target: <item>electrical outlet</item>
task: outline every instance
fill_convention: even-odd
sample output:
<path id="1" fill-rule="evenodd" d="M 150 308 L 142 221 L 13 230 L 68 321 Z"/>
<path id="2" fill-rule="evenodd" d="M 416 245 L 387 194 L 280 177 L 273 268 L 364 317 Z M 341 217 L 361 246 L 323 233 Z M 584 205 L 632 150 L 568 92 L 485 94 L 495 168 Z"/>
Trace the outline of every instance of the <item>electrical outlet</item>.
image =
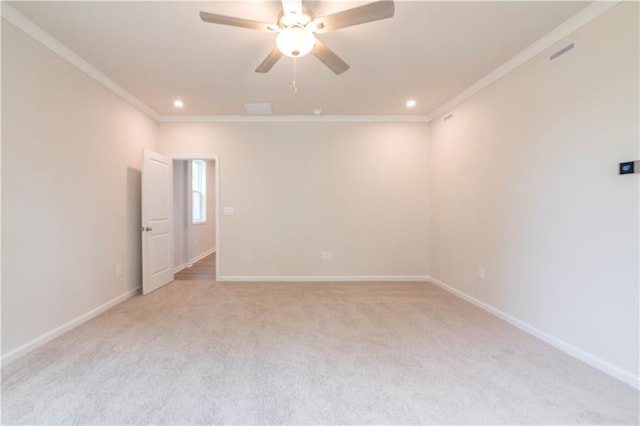
<path id="1" fill-rule="evenodd" d="M 117 276 L 121 276 L 123 272 L 123 268 L 122 264 L 117 264 L 115 270 L 116 277 Z"/>
<path id="2" fill-rule="evenodd" d="M 483 281 L 484 281 L 486 276 L 485 271 L 486 270 L 482 267 L 479 267 L 478 270 L 478 278 Z"/>
<path id="3" fill-rule="evenodd" d="M 332 261 L 333 259 L 333 255 L 332 251 L 322 251 L 321 254 L 321 260 L 324 261 Z"/>

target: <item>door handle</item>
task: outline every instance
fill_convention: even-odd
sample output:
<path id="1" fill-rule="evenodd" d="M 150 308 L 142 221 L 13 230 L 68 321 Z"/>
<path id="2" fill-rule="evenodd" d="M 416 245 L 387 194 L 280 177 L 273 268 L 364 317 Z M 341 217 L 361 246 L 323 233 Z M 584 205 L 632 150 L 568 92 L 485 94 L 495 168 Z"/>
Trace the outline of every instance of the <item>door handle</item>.
<path id="1" fill-rule="evenodd" d="M 144 231 L 148 232 L 153 230 L 152 229 L 151 227 L 150 227 L 141 227 L 141 231 L 145 232 Z"/>

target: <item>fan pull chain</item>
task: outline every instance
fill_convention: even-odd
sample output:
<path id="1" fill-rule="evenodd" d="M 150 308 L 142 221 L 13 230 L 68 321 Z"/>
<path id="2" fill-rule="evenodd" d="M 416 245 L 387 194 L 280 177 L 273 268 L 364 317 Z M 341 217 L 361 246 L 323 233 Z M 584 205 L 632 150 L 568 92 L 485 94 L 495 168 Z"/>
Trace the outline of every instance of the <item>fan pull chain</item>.
<path id="1" fill-rule="evenodd" d="M 293 62 L 293 79 L 292 86 L 294 95 L 295 93 L 296 95 L 298 91 L 297 84 L 297 61 L 294 57 Z"/>

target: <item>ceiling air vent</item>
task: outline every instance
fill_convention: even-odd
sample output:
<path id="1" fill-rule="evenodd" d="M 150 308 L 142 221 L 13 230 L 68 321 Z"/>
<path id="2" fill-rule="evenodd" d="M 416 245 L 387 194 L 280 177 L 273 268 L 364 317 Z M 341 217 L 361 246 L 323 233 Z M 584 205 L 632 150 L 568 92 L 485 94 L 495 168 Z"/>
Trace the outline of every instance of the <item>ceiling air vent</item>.
<path id="1" fill-rule="evenodd" d="M 244 106 L 245 110 L 248 115 L 267 115 L 272 114 L 272 109 L 271 104 L 267 103 L 245 103 Z"/>

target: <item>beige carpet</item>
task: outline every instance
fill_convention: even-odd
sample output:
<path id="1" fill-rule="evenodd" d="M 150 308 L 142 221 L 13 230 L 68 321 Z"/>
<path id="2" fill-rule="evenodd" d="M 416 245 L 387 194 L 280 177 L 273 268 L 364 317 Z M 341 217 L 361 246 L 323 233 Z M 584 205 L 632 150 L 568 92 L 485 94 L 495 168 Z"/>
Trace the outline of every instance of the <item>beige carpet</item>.
<path id="1" fill-rule="evenodd" d="M 3 372 L 2 395 L 2 424 L 431 424 L 638 424 L 638 392 L 427 283 L 214 283 L 178 281 L 147 296 L 137 296 L 8 366 Z"/>

